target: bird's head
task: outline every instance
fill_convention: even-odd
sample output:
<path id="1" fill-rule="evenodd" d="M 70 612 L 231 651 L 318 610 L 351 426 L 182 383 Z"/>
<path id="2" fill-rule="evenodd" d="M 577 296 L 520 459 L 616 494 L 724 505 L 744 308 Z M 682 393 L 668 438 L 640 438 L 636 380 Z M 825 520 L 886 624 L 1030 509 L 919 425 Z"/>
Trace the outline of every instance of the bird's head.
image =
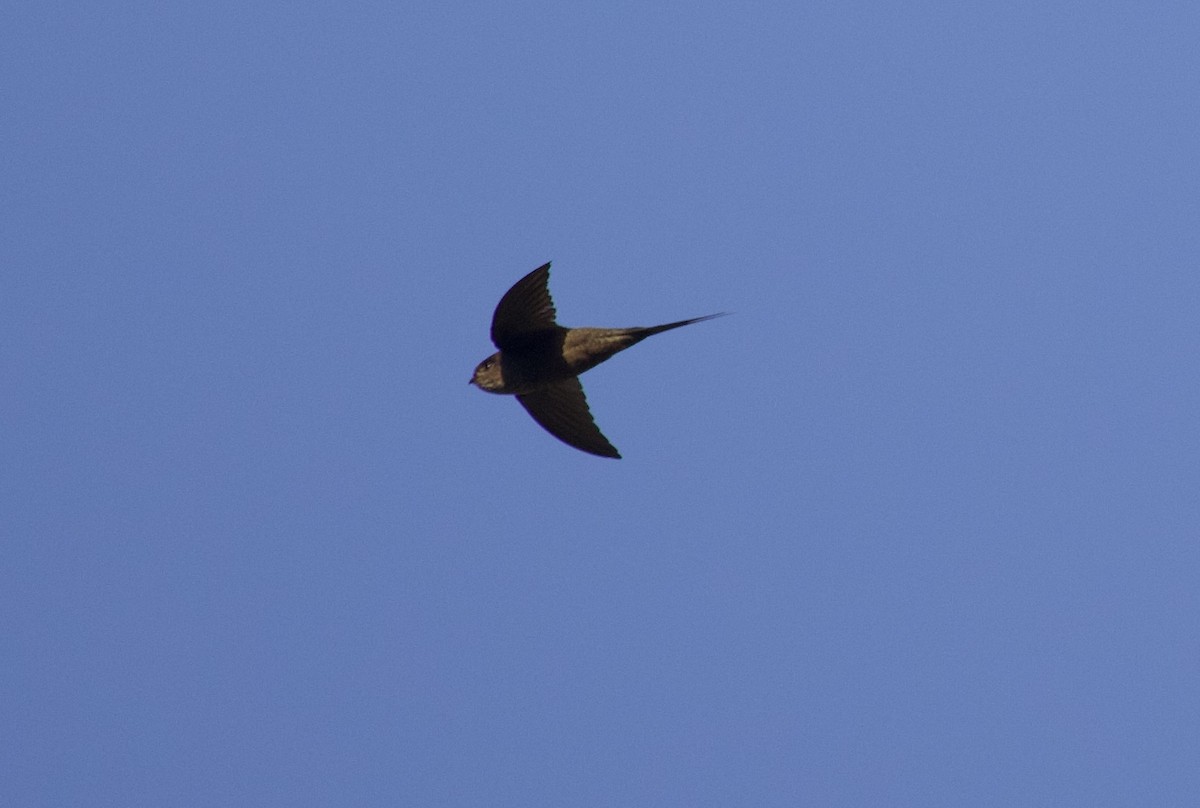
<path id="1" fill-rule="evenodd" d="M 492 392 L 502 392 L 504 384 L 499 352 L 480 362 L 475 369 L 470 383 L 485 391 Z"/>

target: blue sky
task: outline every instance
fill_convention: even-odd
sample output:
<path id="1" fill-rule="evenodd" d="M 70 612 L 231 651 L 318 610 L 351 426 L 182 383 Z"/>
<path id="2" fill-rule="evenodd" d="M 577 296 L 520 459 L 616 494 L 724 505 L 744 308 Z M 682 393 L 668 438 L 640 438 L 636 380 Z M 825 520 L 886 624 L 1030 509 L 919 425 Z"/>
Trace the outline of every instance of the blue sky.
<path id="1" fill-rule="evenodd" d="M 13 805 L 1012 806 L 1184 805 L 1200 797 L 1200 426 L 1200 53 L 1200 13 L 1192 3 L 449 4 L 445 3 L 16 3 L 0 28 L 0 368 L 0 628 L 0 802 Z M 515 403 L 466 386 L 473 366 L 488 353 L 491 310 L 510 284 L 547 259 L 561 323 L 641 326 L 728 309 L 736 315 L 653 338 L 583 377 L 596 420 L 626 459 L 606 461 L 571 450 L 542 432 Z"/>

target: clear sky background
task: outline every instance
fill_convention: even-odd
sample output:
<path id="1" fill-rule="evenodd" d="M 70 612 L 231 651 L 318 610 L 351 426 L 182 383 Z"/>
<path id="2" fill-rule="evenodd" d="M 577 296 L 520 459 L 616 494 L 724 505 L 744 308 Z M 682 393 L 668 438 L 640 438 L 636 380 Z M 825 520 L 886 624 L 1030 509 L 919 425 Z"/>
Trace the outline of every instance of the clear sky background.
<path id="1" fill-rule="evenodd" d="M 1106 806 L 1199 804 L 1200 775 L 1200 9 L 1195 2 L 617 3 L 38 3 L 9 4 L 0 27 L 0 629 L 0 804 L 16 806 L 443 805 L 516 806 Z M 468 388 L 497 300 L 514 281 L 548 259 L 561 323 L 641 326 L 728 309 L 734 316 L 653 338 L 583 377 L 597 421 L 626 459 L 588 457 L 547 436 L 514 401 Z"/>

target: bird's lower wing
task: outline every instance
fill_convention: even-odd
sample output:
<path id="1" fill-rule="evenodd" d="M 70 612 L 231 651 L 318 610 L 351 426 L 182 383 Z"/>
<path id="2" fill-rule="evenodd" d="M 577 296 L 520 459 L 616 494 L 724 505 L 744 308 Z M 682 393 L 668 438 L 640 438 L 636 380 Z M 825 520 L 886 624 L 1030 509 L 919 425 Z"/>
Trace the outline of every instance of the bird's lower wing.
<path id="1" fill-rule="evenodd" d="M 619 453 L 598 429 L 592 417 L 580 382 L 576 376 L 541 387 L 534 392 L 517 396 L 518 400 L 538 424 L 560 440 L 580 450 L 603 457 L 620 458 Z"/>

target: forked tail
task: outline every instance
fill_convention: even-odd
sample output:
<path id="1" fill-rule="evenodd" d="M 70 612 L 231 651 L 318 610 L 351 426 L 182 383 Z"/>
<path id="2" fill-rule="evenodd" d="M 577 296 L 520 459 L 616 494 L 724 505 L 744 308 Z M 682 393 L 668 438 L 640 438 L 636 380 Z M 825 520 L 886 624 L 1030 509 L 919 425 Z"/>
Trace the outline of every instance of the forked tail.
<path id="1" fill-rule="evenodd" d="M 729 315 L 731 312 L 722 312 L 694 318 L 693 318 L 656 326 L 638 329 L 639 333 L 639 338 L 643 338 L 677 328 L 700 322 L 717 318 Z"/>

